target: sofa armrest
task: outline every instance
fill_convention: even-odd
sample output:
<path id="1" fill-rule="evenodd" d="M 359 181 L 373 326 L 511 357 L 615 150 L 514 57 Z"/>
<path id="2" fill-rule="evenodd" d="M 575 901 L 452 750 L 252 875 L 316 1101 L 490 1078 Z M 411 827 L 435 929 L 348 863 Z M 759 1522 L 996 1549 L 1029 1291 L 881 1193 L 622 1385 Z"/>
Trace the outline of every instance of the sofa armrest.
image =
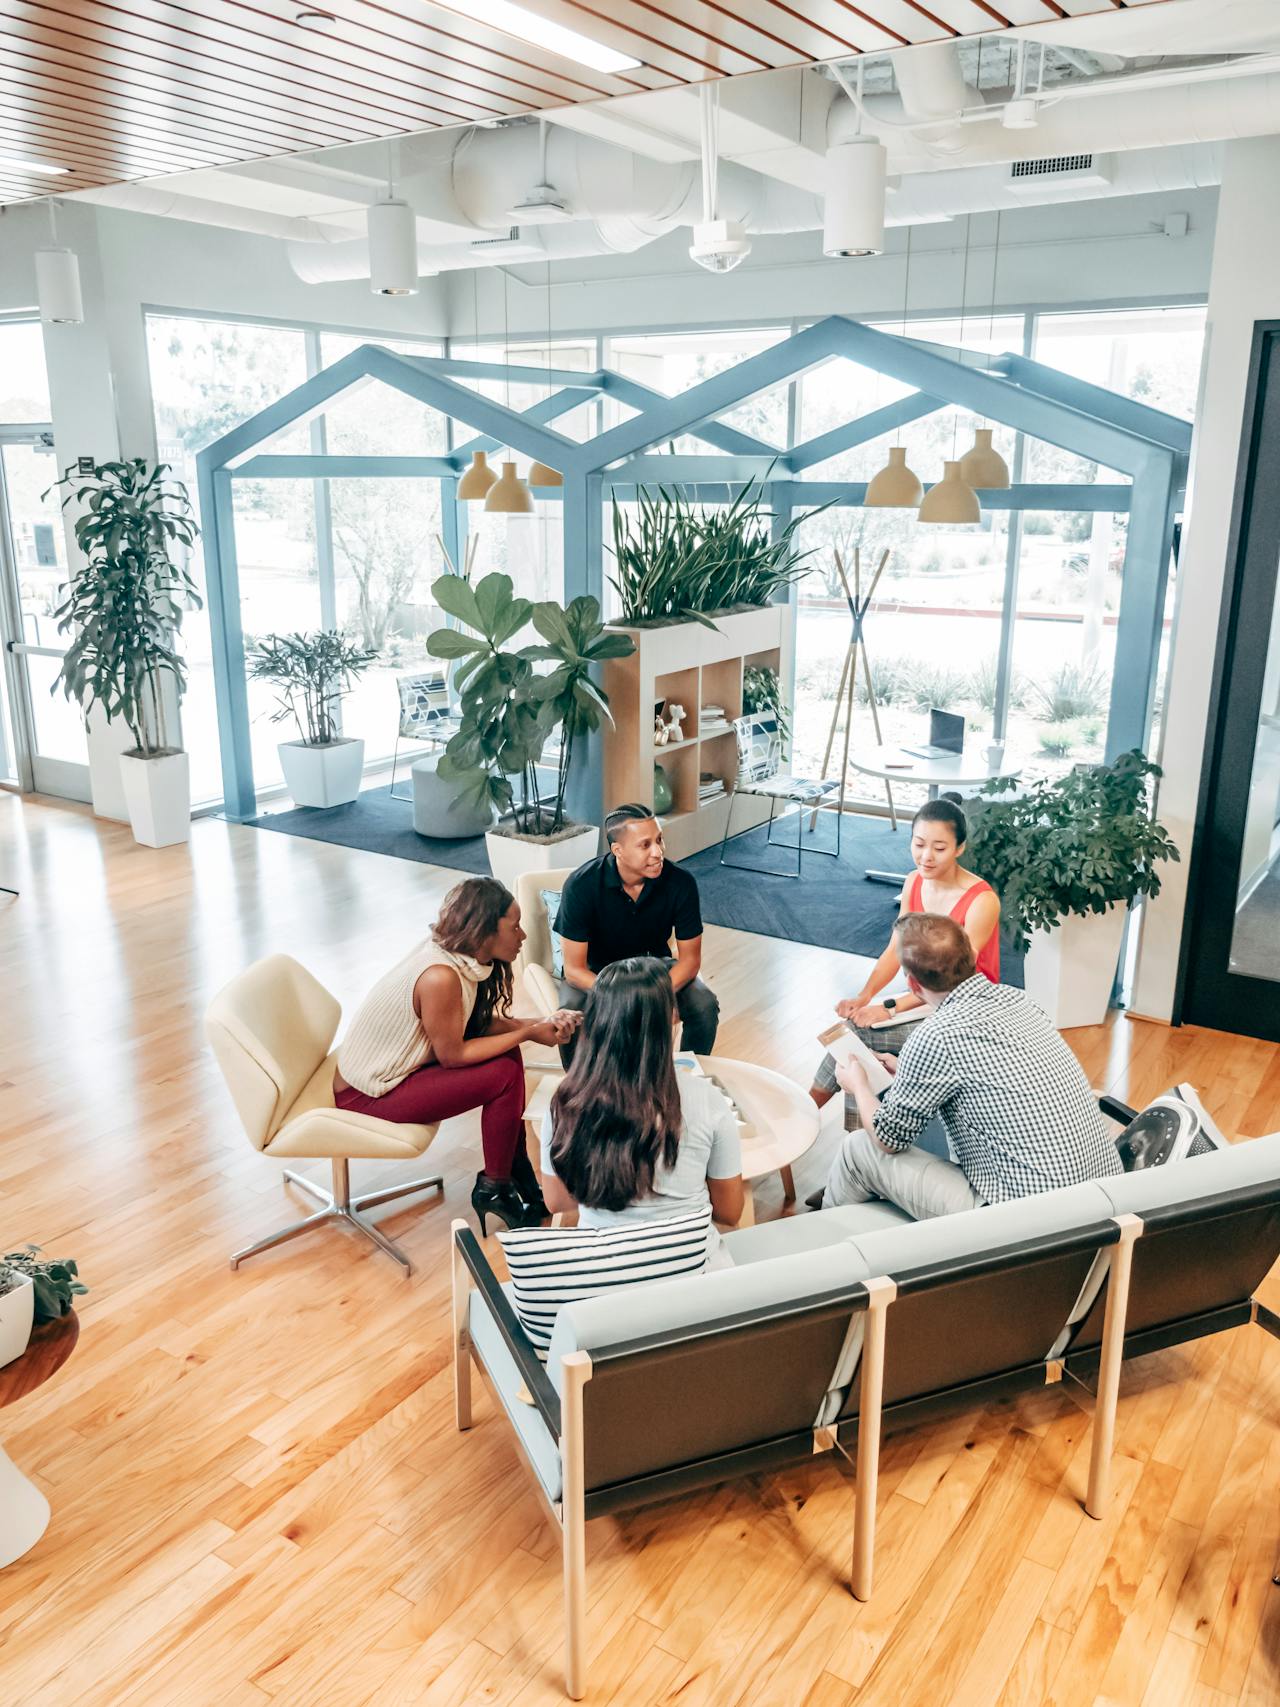
<path id="1" fill-rule="evenodd" d="M 544 966 L 534 963 L 526 963 L 524 970 L 526 987 L 542 1017 L 547 1018 L 560 1007 L 558 984 L 553 975 Z"/>
<path id="2" fill-rule="evenodd" d="M 455 1235 L 457 1246 L 470 1273 L 525 1384 L 531 1398 L 553 1437 L 558 1440 L 560 1433 L 560 1398 L 473 1232 L 468 1228 L 461 1228 Z"/>

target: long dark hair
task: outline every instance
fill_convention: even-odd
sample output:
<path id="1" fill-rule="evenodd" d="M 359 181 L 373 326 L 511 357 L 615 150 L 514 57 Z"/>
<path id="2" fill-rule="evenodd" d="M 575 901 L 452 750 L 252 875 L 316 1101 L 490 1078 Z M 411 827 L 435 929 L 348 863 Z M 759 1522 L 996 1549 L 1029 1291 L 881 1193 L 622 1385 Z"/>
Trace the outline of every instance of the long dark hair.
<path id="1" fill-rule="evenodd" d="M 630 958 L 608 965 L 589 992 L 571 1066 L 552 1098 L 552 1160 L 557 1175 L 580 1205 L 619 1211 L 649 1194 L 659 1160 L 669 1169 L 676 1162 L 683 1119 L 673 1057 L 674 994 L 668 970 L 655 958 Z"/>
<path id="2" fill-rule="evenodd" d="M 496 931 L 513 902 L 512 894 L 496 879 L 475 877 L 457 884 L 446 896 L 431 932 L 432 939 L 442 949 L 475 957 L 482 946 Z M 513 988 L 511 963 L 494 958 L 489 976 L 478 984 L 476 1002 L 466 1028 L 466 1037 L 485 1035 L 495 1014 L 509 1014 Z"/>

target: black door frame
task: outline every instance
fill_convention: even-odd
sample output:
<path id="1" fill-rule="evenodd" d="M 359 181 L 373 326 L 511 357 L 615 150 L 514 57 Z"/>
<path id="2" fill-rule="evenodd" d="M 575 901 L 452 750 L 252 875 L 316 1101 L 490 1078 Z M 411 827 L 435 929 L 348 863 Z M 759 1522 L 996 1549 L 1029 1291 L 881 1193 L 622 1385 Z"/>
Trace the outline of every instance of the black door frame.
<path id="1" fill-rule="evenodd" d="M 1280 319 L 1255 322 L 1215 659 L 1175 996 L 1174 1019 L 1280 1042 L 1280 983 L 1230 972 L 1229 962 L 1246 817 L 1280 566 Z"/>

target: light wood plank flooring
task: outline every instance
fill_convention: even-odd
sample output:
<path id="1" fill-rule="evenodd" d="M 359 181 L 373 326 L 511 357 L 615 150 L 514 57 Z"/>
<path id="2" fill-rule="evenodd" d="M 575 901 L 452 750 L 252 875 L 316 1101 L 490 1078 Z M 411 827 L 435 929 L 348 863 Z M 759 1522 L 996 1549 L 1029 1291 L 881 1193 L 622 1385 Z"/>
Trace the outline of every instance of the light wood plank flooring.
<path id="1" fill-rule="evenodd" d="M 0 1576 L 0 1699 L 9 1707 L 379 1707 L 560 1701 L 559 1551 L 482 1387 L 471 1433 L 453 1432 L 448 1359 L 447 1234 L 478 1164 L 475 1125 L 452 1121 L 430 1152 L 448 1193 L 398 1211 L 386 1223 L 418 1265 L 409 1283 L 374 1249 L 331 1230 L 228 1272 L 226 1254 L 300 1212 L 242 1136 L 200 1033 L 204 1003 L 224 980 L 263 952 L 292 952 L 349 1003 L 428 922 L 453 873 L 206 820 L 189 847 L 152 853 L 82 811 L 0 795 L 0 880 L 22 886 L 21 900 L 0 899 L 0 1250 L 29 1239 L 78 1258 L 90 1287 L 78 1351 L 56 1380 L 0 1417 L 5 1447 L 48 1493 L 55 1515 L 43 1542 Z M 877 1592 L 861 1606 L 847 1592 L 852 1500 L 847 1472 L 829 1460 L 589 1526 L 591 1701 L 832 1707 L 1276 1707 L 1280 1680 L 1280 1345 L 1253 1328 L 1129 1367 L 1120 1404 L 1113 1514 L 1101 1525 L 1082 1516 L 1088 1418 L 1070 1383 L 890 1439 L 883 1464 Z M 1280 1050 L 1252 1041 L 1121 1020 L 1073 1039 L 1094 1082 L 1137 1101 L 1182 1077 L 1195 1081 L 1224 1127 L 1251 1136 L 1280 1127 Z M 807 1079 L 816 1029 L 853 975 L 839 954 L 711 929 L 706 961 L 726 1014 L 719 1047 Z M 817 1152 L 796 1170 L 802 1194 L 824 1170 Z M 766 1187 L 760 1213 L 778 1213 L 781 1197 Z"/>

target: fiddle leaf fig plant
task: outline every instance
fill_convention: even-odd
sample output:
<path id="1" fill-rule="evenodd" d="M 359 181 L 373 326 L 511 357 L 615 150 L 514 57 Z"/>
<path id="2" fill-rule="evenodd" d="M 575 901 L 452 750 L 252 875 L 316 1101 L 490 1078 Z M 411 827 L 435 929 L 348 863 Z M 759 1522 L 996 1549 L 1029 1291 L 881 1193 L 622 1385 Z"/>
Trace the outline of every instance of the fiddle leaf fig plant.
<path id="1" fill-rule="evenodd" d="M 167 728 L 165 681 L 180 702 L 186 686 L 186 665 L 176 643 L 184 609 L 200 609 L 201 601 L 189 569 L 173 553 L 192 546 L 198 533 L 187 490 L 180 481 L 168 479 L 169 466 L 138 459 L 97 464 L 88 476 L 69 466 L 55 486 L 68 489 L 62 503 L 84 505 L 73 529 L 85 562 L 74 573 L 54 613 L 60 632 L 72 635 L 56 684 L 87 713 L 94 704 L 100 706 L 107 721 L 122 717 L 133 736 L 136 757 L 155 758 L 172 751 Z"/>
<path id="2" fill-rule="evenodd" d="M 452 680 L 460 700 L 460 727 L 438 762 L 437 775 L 460 783 L 459 799 L 475 806 L 493 805 L 522 834 L 552 836 L 566 828 L 566 794 L 578 741 L 610 718 L 607 697 L 592 677 L 592 669 L 606 659 L 627 656 L 635 649 L 630 639 L 604 628 L 597 599 L 581 595 L 565 607 L 554 601 L 532 602 L 516 595 L 510 576 L 494 572 L 473 585 L 458 575 L 444 575 L 433 584 L 433 596 L 440 607 L 466 627 L 437 629 L 428 637 L 428 653 L 438 659 L 459 661 Z M 560 733 L 554 793 L 549 801 L 539 802 L 537 769 L 548 741 L 557 729 Z M 543 643 L 511 649 L 508 644 L 530 621 Z M 551 663 L 550 671 L 535 671 L 536 663 Z"/>

